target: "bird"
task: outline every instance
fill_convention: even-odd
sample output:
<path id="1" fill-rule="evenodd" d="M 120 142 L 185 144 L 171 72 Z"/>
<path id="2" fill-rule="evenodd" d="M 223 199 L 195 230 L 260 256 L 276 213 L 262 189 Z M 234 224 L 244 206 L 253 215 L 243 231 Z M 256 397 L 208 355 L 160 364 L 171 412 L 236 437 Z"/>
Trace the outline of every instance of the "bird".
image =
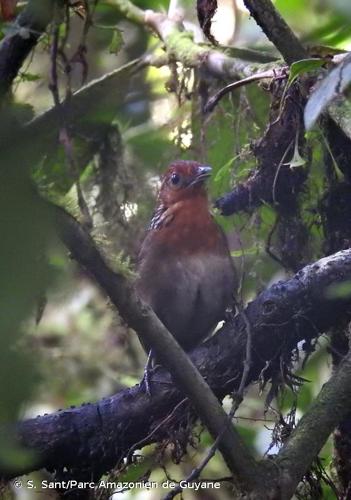
<path id="1" fill-rule="evenodd" d="M 151 307 L 161 321 L 185 351 L 190 351 L 212 333 L 219 321 L 223 319 L 226 310 L 233 300 L 237 282 L 236 273 L 225 235 L 210 213 L 208 196 L 205 184 L 211 174 L 212 168 L 196 161 L 178 160 L 170 164 L 162 177 L 155 210 L 140 249 L 137 268 L 136 290 L 140 298 Z M 143 343 L 144 350 L 152 357 L 149 346 Z"/>

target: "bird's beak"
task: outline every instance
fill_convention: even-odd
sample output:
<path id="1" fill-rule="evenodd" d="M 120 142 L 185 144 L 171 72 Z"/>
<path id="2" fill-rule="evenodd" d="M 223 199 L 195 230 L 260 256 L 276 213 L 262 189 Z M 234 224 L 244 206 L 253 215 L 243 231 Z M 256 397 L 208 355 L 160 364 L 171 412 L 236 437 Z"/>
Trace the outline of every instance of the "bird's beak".
<path id="1" fill-rule="evenodd" d="M 211 175 L 212 169 L 210 166 L 204 165 L 198 166 L 196 176 L 193 182 L 191 183 L 192 185 L 197 184 L 204 181 L 210 177 Z"/>

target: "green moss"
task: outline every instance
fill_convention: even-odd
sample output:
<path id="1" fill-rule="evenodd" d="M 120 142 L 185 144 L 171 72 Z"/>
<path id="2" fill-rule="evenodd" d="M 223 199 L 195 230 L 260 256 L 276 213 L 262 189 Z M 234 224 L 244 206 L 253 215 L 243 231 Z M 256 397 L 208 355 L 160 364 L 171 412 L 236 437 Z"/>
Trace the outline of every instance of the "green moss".
<path id="1" fill-rule="evenodd" d="M 201 65 L 203 60 L 205 59 L 210 51 L 208 48 L 201 47 L 195 44 L 193 40 L 193 34 L 189 32 L 180 32 L 175 30 L 167 36 L 165 42 L 168 54 L 184 64 L 185 66 L 196 67 Z"/>

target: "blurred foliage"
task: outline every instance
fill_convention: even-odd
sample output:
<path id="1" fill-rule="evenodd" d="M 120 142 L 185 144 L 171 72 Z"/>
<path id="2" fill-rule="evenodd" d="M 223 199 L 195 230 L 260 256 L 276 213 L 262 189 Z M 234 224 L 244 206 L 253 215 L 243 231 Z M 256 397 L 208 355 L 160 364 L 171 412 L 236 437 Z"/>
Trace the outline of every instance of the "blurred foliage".
<path id="1" fill-rule="evenodd" d="M 13 90 L 11 111 L 1 110 L 0 133 L 2 146 L 0 192 L 0 279 L 2 284 L 0 306 L 0 423 L 98 399 L 137 382 L 142 374 L 145 357 L 136 338 L 88 276 L 71 261 L 52 233 L 52 222 L 45 204 L 39 195 L 64 205 L 78 216 L 83 208 L 77 193 L 81 189 L 94 224 L 93 235 L 111 263 L 128 267 L 135 262 L 139 243 L 152 212 L 158 179 L 168 162 L 175 158 L 196 158 L 214 166 L 210 195 L 215 198 L 243 180 L 256 163 L 249 145 L 264 133 L 268 121 L 270 93 L 262 84 L 245 87 L 222 100 L 210 117 L 201 113 L 202 89 L 211 94 L 223 86 L 221 82 L 175 63 L 169 67 L 129 70 L 123 80 L 120 73 L 105 95 L 104 107 L 100 108 L 100 97 L 90 94 L 79 110 L 80 126 L 72 129 L 68 139 L 75 161 L 67 159 L 67 147 L 59 143 L 61 122 L 41 113 L 51 108 L 54 103 L 48 85 L 50 80 L 52 32 L 50 28 L 18 75 Z M 71 10 L 69 27 L 63 20 L 60 32 L 60 44 L 71 66 L 69 76 L 65 70 L 64 59 L 60 60 L 58 85 L 61 98 L 82 87 L 86 69 L 89 82 L 110 72 L 154 49 L 159 44 L 153 35 L 123 19 L 112 1 L 98 1 L 93 11 L 93 23 L 88 29 L 84 19 Z M 330 372 L 326 339 L 302 368 L 303 346 L 296 361 L 299 375 L 308 381 L 298 388 L 286 389 L 264 409 L 268 389 L 251 388 L 237 415 L 238 430 L 257 453 L 273 452 L 280 443 L 272 443 L 272 431 L 282 419 L 287 419 L 293 406 L 296 420 L 305 412 Z M 272 282 L 286 276 L 286 271 L 266 253 L 267 242 L 276 220 L 276 210 L 270 206 L 263 205 L 251 214 L 238 214 L 226 219 L 216 214 L 228 235 L 231 249 L 243 281 L 243 297 L 246 302 Z M 275 4 L 289 24 L 308 46 L 327 45 L 333 49 L 351 49 L 351 9 L 349 0 L 277 0 Z M 322 256 L 325 243 L 319 207 L 325 190 L 324 143 L 318 132 L 308 134 L 313 156 L 308 183 L 301 197 L 301 212 L 310 237 L 305 252 L 307 261 Z M 229 28 L 225 45 L 273 51 L 271 46 L 238 2 L 234 30 Z M 197 454 L 192 449 L 180 465 L 174 466 L 167 455 L 162 460 L 170 477 L 184 478 L 206 453 L 212 441 L 205 431 L 199 433 Z M 152 447 L 145 451 L 147 459 L 126 472 L 126 477 L 134 479 L 143 476 L 152 463 L 152 479 L 162 480 L 165 476 L 159 457 Z M 0 435 L 0 463 L 9 466 L 33 459 L 16 446 L 9 435 Z M 206 468 L 206 477 L 218 478 L 229 475 L 218 453 Z M 139 0 L 134 3 L 141 7 L 167 11 L 170 2 L 165 0 Z M 232 498 L 231 485 L 224 482 L 220 492 L 208 492 L 208 498 Z M 193 1 L 180 2 L 187 20 L 196 23 Z M 319 61 L 295 67 L 294 78 L 320 65 Z M 350 295 L 350 283 L 329 291 L 332 297 Z M 328 472 L 331 461 L 331 447 L 329 442 L 321 454 Z M 4 21 L 0 26 L 1 37 L 17 27 Z M 134 490 L 125 494 L 122 498 L 142 498 L 142 492 Z M 323 483 L 323 498 L 334 498 L 329 487 Z M 28 492 L 27 498 L 45 498 L 39 490 L 35 494 Z M 25 136 L 18 132 L 18 126 L 27 123 Z M 161 498 L 163 492 L 152 491 L 151 499 Z M 7 492 L 8 497 L 20 498 L 20 493 Z M 279 244 L 274 236 L 271 243 L 273 250 Z M 300 160 L 290 168 L 304 168 Z M 186 492 L 184 498 L 194 498 L 196 493 Z M 221 24 L 220 12 L 215 23 Z"/>

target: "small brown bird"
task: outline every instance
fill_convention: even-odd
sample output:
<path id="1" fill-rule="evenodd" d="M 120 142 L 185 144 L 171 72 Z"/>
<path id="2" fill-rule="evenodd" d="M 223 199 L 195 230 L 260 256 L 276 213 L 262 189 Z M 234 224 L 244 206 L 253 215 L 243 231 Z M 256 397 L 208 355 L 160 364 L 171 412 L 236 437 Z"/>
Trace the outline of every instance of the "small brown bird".
<path id="1" fill-rule="evenodd" d="M 140 251 L 136 288 L 141 298 L 152 307 L 159 318 L 186 352 L 191 350 L 213 331 L 218 322 L 222 319 L 236 289 L 236 275 L 225 237 L 221 229 L 210 214 L 206 189 L 204 184 L 211 174 L 211 168 L 194 161 L 179 161 L 172 162 L 163 177 L 156 208 Z M 144 345 L 145 350 L 149 353 L 149 346 Z"/>

